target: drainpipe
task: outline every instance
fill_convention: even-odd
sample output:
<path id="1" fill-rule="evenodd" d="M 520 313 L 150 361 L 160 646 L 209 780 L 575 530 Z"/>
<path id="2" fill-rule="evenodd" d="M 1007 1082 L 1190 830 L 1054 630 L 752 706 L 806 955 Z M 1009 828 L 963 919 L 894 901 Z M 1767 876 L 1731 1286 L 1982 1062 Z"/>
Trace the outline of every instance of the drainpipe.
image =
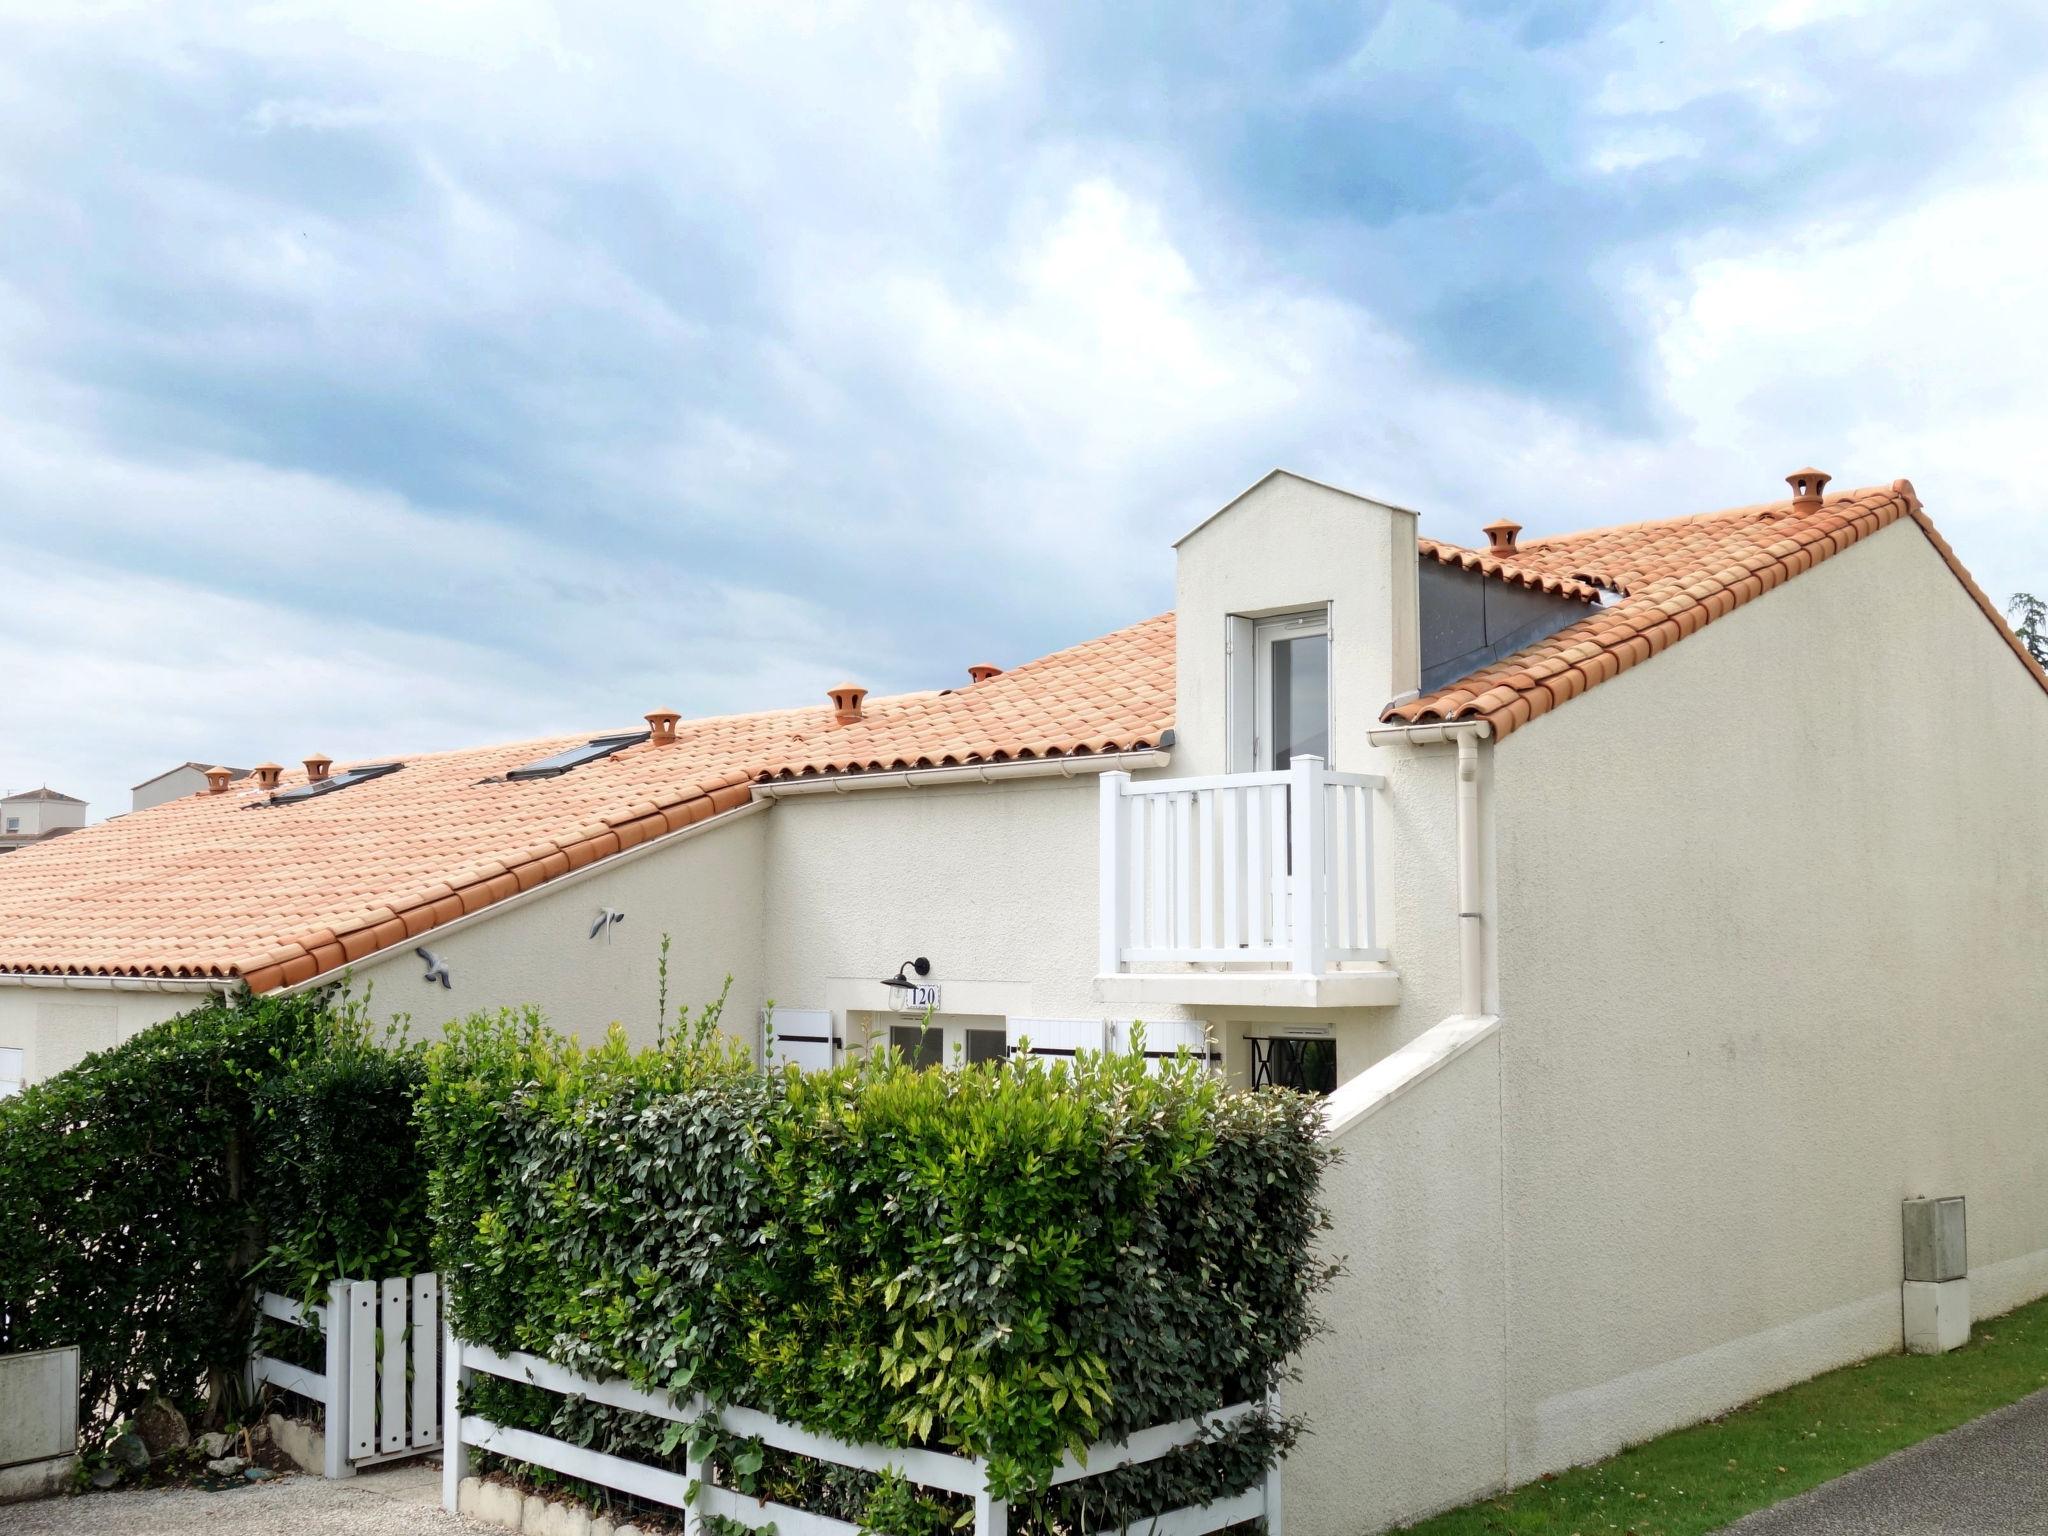
<path id="1" fill-rule="evenodd" d="M 1480 771 L 1477 733 L 1466 732 L 1456 738 L 1458 787 L 1457 821 L 1461 983 L 1461 1012 L 1469 1019 L 1484 1015 L 1484 938 L 1480 883 Z"/>
<path id="2" fill-rule="evenodd" d="M 1375 747 L 1402 744 L 1417 746 L 1453 742 L 1457 752 L 1457 797 L 1456 824 L 1460 950 L 1460 1014 L 1470 1019 L 1485 1017 L 1485 937 L 1480 858 L 1480 782 L 1479 741 L 1491 738 L 1491 725 L 1482 721 L 1440 723 L 1375 730 L 1368 736 Z"/>

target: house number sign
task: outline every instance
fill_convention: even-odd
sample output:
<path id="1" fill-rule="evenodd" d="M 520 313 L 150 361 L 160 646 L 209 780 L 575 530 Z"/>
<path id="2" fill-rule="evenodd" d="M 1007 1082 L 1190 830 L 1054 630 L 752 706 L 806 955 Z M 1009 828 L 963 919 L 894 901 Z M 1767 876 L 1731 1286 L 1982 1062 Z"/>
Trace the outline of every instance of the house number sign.
<path id="1" fill-rule="evenodd" d="M 934 984 L 894 988 L 890 989 L 897 995 L 896 1010 L 903 1013 L 923 1013 L 928 1010 L 935 1012 L 940 1009 L 940 987 Z"/>

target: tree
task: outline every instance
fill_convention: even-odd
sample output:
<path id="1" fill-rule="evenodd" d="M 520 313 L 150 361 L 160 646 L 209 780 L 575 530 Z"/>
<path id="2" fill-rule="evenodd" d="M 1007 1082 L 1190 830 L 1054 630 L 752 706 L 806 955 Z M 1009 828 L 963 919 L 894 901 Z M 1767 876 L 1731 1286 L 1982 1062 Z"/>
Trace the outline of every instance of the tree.
<path id="1" fill-rule="evenodd" d="M 2016 634 L 2037 664 L 2048 667 L 2048 603 L 2031 594 L 2022 592 L 2014 595 L 2008 605 L 2007 614 L 2014 622 Z"/>

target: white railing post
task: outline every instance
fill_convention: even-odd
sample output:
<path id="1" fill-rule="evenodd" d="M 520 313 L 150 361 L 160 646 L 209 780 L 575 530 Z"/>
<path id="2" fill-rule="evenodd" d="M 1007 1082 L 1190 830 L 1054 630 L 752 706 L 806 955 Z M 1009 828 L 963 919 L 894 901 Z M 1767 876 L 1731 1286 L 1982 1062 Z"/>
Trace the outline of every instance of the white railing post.
<path id="1" fill-rule="evenodd" d="M 1118 771 L 1099 775 L 1099 937 L 1098 974 L 1113 975 L 1122 970 L 1122 952 L 1128 927 L 1128 896 L 1131 876 L 1125 871 L 1126 854 L 1124 833 L 1127 822 L 1126 794 L 1131 775 Z"/>
<path id="2" fill-rule="evenodd" d="M 377 1454 L 377 1308 L 378 1286 L 374 1281 L 349 1281 L 347 1295 L 349 1316 L 349 1359 L 347 1373 L 346 1430 L 350 1458 L 361 1459 Z"/>
<path id="3" fill-rule="evenodd" d="M 1288 769 L 1291 896 L 1291 970 L 1301 974 L 1320 975 L 1324 969 L 1325 939 L 1320 908 L 1326 883 L 1324 760 L 1311 754 L 1293 758 Z"/>
<path id="4" fill-rule="evenodd" d="M 443 1296 L 442 1361 L 443 1390 L 442 1429 L 443 1481 L 442 1505 L 451 1514 L 459 1513 L 460 1484 L 469 1474 L 469 1453 L 463 1437 L 461 1414 L 461 1390 L 469 1375 L 461 1361 L 461 1346 L 453 1331 L 449 1308 Z"/>
<path id="5" fill-rule="evenodd" d="M 1283 1536 L 1282 1484 L 1284 1468 L 1284 1459 L 1278 1459 L 1266 1470 L 1263 1480 L 1263 1509 L 1266 1536 Z M 1267 1394 L 1266 1405 L 1270 1416 L 1277 1422 L 1280 1415 L 1280 1395 L 1276 1390 Z"/>
<path id="6" fill-rule="evenodd" d="M 994 1499 L 984 1490 L 975 1496 L 975 1536 L 1008 1536 L 1008 1501 Z"/>
<path id="7" fill-rule="evenodd" d="M 325 1329 L 324 1348 L 326 1401 L 323 1446 L 323 1475 L 331 1480 L 353 1476 L 356 1470 L 348 1447 L 350 1309 L 347 1303 L 348 1289 L 345 1281 L 336 1280 L 329 1283 L 325 1307 Z"/>

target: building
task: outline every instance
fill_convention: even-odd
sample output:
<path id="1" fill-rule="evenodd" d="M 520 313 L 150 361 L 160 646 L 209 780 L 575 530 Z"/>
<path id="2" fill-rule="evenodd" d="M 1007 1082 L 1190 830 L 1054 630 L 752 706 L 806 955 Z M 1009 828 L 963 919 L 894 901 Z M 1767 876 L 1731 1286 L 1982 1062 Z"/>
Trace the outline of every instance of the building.
<path id="1" fill-rule="evenodd" d="M 208 786 L 207 773 L 210 765 L 188 761 L 155 776 L 133 787 L 131 811 L 139 811 L 188 795 L 205 791 Z M 251 769 L 229 769 L 230 782 L 238 782 L 248 777 Z"/>
<path id="2" fill-rule="evenodd" d="M 42 840 L 59 836 L 82 828 L 86 823 L 87 802 L 44 787 L 0 798 L 0 854 L 11 852 Z"/>
<path id="3" fill-rule="evenodd" d="M 1900 1342 L 1903 1198 L 1967 1197 L 1971 1304 L 1984 1316 L 2048 1291 L 2048 950 L 2047 810 L 2030 774 L 2048 751 L 2048 683 L 1947 547 L 1907 481 L 1829 496 L 1819 471 L 1797 471 L 1787 500 L 1530 539 L 1502 520 L 1479 551 L 1422 537 L 1414 513 L 1276 472 L 1178 542 L 1175 610 L 1007 671 L 976 665 L 946 688 L 882 699 L 846 684 L 805 708 L 689 722 L 657 709 L 631 729 L 286 773 L 276 765 L 0 863 L 0 1048 L 23 1051 L 30 1081 L 212 992 L 355 983 L 426 1031 L 453 1014 L 526 1001 L 587 1032 L 615 1019 L 652 1041 L 655 954 L 670 935 L 669 996 L 697 1002 L 733 979 L 727 1026 L 781 1057 L 815 1062 L 891 1039 L 964 1055 L 1115 1045 L 1141 1019 L 1152 1048 L 1210 1051 L 1231 1078 L 1328 1092 L 1330 1246 L 1349 1260 L 1291 1402 L 1318 1425 L 1285 1473 L 1290 1529 L 1359 1533 L 1590 1458 Z"/>

